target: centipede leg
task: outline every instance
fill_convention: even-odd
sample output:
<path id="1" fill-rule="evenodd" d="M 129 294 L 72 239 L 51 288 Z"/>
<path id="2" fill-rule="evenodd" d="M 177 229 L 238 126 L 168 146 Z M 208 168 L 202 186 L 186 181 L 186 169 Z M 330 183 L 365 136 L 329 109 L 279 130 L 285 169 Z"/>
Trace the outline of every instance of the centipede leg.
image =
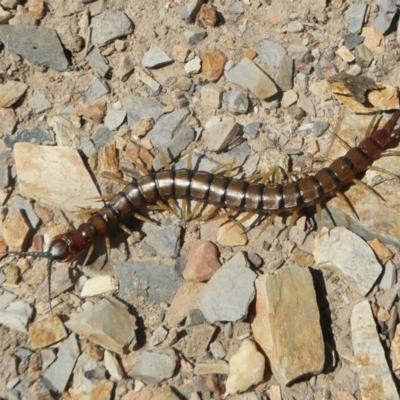
<path id="1" fill-rule="evenodd" d="M 337 198 L 341 200 L 344 205 L 357 219 L 358 220 L 360 219 L 355 209 L 352 205 L 350 201 L 340 192 L 337 192 L 336 194 Z"/>
<path id="2" fill-rule="evenodd" d="M 321 203 L 318 203 L 315 205 L 317 217 L 317 226 L 319 230 L 322 228 L 322 208 Z"/>
<path id="3" fill-rule="evenodd" d="M 369 169 L 372 170 L 386 174 L 393 177 L 393 178 L 398 179 L 400 180 L 400 176 L 397 175 L 393 173 L 392 172 L 380 167 L 374 166 L 370 166 Z M 400 157 L 400 153 L 399 151 L 399 155 Z"/>
<path id="4" fill-rule="evenodd" d="M 380 194 L 375 190 L 371 187 L 365 183 L 358 179 L 353 179 L 353 182 L 361 187 L 365 190 L 367 191 L 381 200 L 385 201 L 385 200 L 381 194 Z"/>
<path id="5" fill-rule="evenodd" d="M 274 221 L 278 214 L 274 213 L 270 215 L 267 220 L 263 225 L 261 230 L 257 237 L 260 237 L 262 233 L 264 233 L 267 228 L 271 225 L 272 225 Z"/>
<path id="6" fill-rule="evenodd" d="M 93 252 L 94 248 L 94 244 L 91 244 L 88 249 L 83 263 L 82 266 L 82 267 L 86 266 Z"/>
<path id="7" fill-rule="evenodd" d="M 293 227 L 297 220 L 299 215 L 299 211 L 297 210 L 295 210 L 292 214 L 290 220 L 286 233 L 286 237 L 288 238 L 292 227 Z"/>

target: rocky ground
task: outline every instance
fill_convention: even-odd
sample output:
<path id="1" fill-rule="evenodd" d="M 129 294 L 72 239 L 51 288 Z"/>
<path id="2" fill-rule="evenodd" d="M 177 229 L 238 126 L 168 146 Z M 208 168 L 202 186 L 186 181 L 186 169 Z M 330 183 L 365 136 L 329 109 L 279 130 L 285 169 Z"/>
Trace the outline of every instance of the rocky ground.
<path id="1" fill-rule="evenodd" d="M 0 0 L 0 251 L 46 251 L 52 237 L 80 224 L 128 182 L 147 170 L 156 171 L 166 167 L 212 171 L 241 179 L 264 178 L 275 169 L 269 180 L 288 180 L 287 170 L 295 178 L 314 171 L 345 152 L 344 146 L 358 144 L 384 114 L 381 123 L 390 118 L 389 110 L 398 109 L 399 60 L 398 0 L 383 0 L 379 2 L 242 0 L 141 2 L 73 0 L 35 1 Z M 51 268 L 51 312 L 47 284 L 47 259 L 3 254 L 0 263 L 0 399 L 219 399 L 399 399 L 400 333 L 398 322 L 398 276 L 400 236 L 399 158 L 396 154 L 378 160 L 360 180 L 369 186 L 354 185 L 344 191 L 348 203 L 333 198 L 324 205 L 320 227 L 315 209 L 299 217 L 289 231 L 291 217 L 278 217 L 266 230 L 254 215 L 240 214 L 213 219 L 211 210 L 181 201 L 143 210 L 131 220 L 110 236 L 110 250 L 101 237 L 86 265 L 84 255 L 69 267 L 57 262 Z"/>

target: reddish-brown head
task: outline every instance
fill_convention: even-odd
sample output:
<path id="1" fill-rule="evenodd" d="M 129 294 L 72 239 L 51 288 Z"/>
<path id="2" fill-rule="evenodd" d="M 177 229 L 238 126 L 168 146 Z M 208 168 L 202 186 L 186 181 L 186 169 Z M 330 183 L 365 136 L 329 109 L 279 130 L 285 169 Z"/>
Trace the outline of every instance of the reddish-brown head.
<path id="1" fill-rule="evenodd" d="M 77 230 L 71 230 L 63 234 L 55 236 L 52 240 L 49 247 L 49 252 L 50 256 L 54 261 L 61 262 L 70 262 L 76 259 L 82 252 L 86 248 L 87 242 L 86 238 L 81 231 Z"/>

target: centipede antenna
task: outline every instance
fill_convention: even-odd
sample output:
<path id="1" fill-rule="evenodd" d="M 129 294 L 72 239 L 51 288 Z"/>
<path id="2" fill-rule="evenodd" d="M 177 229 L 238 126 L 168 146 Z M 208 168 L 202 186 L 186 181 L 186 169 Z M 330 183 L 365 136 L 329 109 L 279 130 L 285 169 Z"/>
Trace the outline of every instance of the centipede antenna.
<path id="1" fill-rule="evenodd" d="M 51 294 L 51 275 L 53 259 L 52 257 L 49 257 L 47 265 L 47 272 L 48 294 L 49 308 L 51 313 L 52 313 Z"/>
<path id="2" fill-rule="evenodd" d="M 385 151 L 381 153 L 379 157 L 383 157 L 400 156 L 400 151 L 385 150 Z M 373 169 L 371 166 L 368 168 Z"/>
<path id="3" fill-rule="evenodd" d="M 353 178 L 353 182 L 361 187 L 366 190 L 373 195 L 377 197 L 381 200 L 385 201 L 385 200 L 381 194 L 380 194 L 374 189 L 370 186 L 360 180 L 355 178 L 354 180 Z"/>

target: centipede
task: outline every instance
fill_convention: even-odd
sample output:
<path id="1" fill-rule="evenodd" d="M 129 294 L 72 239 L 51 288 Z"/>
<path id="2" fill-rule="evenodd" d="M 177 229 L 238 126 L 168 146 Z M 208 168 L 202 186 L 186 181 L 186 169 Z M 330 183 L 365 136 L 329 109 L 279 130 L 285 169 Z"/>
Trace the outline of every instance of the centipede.
<path id="1" fill-rule="evenodd" d="M 391 117 L 381 129 L 376 129 L 356 146 L 349 149 L 346 153 L 312 175 L 302 177 L 297 180 L 281 183 L 261 183 L 223 176 L 215 173 L 188 169 L 171 169 L 154 172 L 132 181 L 97 212 L 75 229 L 71 229 L 51 239 L 47 252 L 13 252 L 20 255 L 48 258 L 48 281 L 50 297 L 50 275 L 52 262 L 68 263 L 73 261 L 95 244 L 97 238 L 109 235 L 112 230 L 118 228 L 136 211 L 151 204 L 172 199 L 194 200 L 207 205 L 212 205 L 220 208 L 252 213 L 263 216 L 290 215 L 295 220 L 303 209 L 315 206 L 320 208 L 322 203 L 337 195 L 372 165 L 374 161 L 381 157 L 383 152 L 400 137 L 400 128 L 395 129 L 400 117 L 400 110 L 396 110 Z"/>

